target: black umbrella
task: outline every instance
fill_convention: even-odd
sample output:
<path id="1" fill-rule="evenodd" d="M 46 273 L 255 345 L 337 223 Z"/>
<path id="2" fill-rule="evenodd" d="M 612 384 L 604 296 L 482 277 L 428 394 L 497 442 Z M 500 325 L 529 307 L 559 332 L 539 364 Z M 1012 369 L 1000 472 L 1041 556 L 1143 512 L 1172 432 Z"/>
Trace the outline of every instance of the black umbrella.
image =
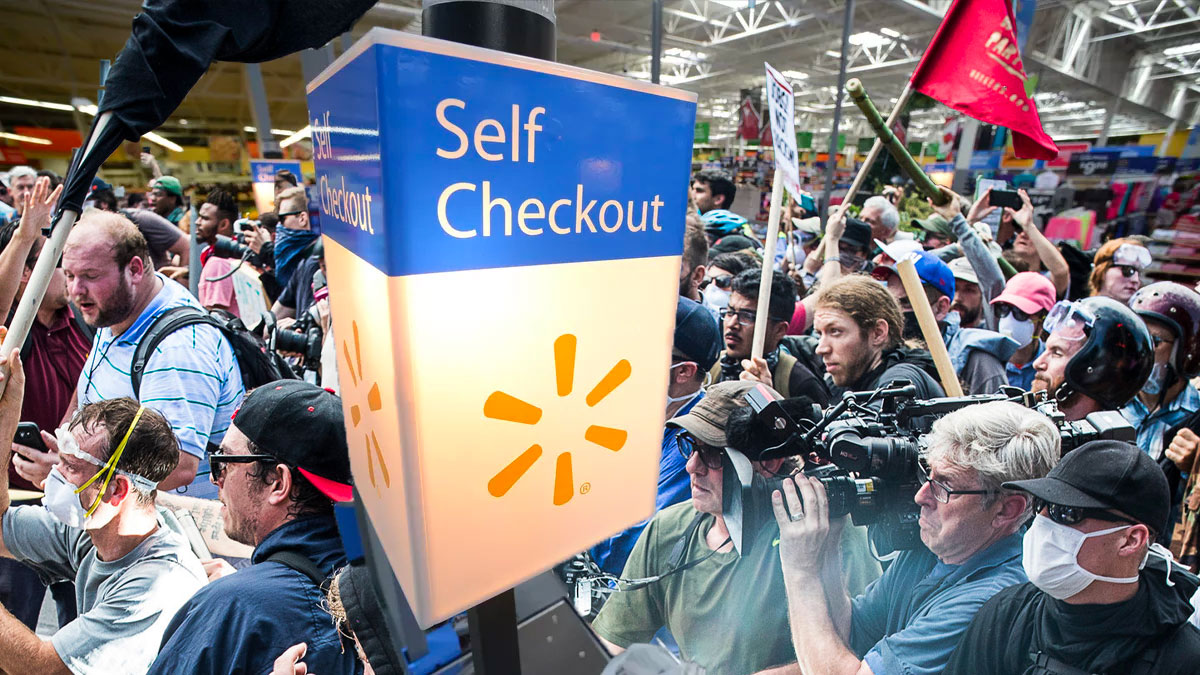
<path id="1" fill-rule="evenodd" d="M 96 171 L 123 140 L 135 140 L 163 123 L 214 61 L 261 62 L 309 48 L 317 48 L 345 31 L 375 3 L 371 0 L 145 0 L 141 12 L 133 18 L 131 35 L 109 70 L 99 110 L 83 146 L 73 157 L 54 218 L 52 237 L 43 248 L 0 351 L 6 355 L 15 347 L 23 344 L 70 229 L 78 217 Z M 0 381 L 0 393 L 6 385 L 7 379 Z"/>

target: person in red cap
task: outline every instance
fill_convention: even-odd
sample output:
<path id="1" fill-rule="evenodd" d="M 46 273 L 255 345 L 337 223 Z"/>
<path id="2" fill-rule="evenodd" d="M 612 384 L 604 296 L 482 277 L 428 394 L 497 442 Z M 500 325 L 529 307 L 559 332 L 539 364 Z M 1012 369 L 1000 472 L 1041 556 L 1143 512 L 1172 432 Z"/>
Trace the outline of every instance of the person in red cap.
<path id="1" fill-rule="evenodd" d="M 1043 275 L 1033 272 L 1023 272 L 1013 276 L 1007 283 L 1002 293 L 990 302 L 998 319 L 998 331 L 1018 342 L 1020 346 L 1005 365 L 1009 384 L 1027 391 L 1031 389 L 1036 374 L 1032 364 L 1044 349 L 1040 339 L 1042 324 L 1056 300 L 1056 291 L 1053 283 Z"/>
<path id="2" fill-rule="evenodd" d="M 150 674 L 270 673 L 275 657 L 300 641 L 307 644 L 306 662 L 314 673 L 352 675 L 359 670 L 352 650 L 344 650 L 336 627 L 322 613 L 322 583 L 347 562 L 333 513 L 333 503 L 352 500 L 351 473 L 341 401 L 318 386 L 295 380 L 285 380 L 262 386 L 246 397 L 221 445 L 221 452 L 210 455 L 213 482 L 218 486 L 225 534 L 234 540 L 254 547 L 250 567 L 234 572 L 231 566 L 209 577 L 219 576 L 190 599 L 171 620 Z"/>

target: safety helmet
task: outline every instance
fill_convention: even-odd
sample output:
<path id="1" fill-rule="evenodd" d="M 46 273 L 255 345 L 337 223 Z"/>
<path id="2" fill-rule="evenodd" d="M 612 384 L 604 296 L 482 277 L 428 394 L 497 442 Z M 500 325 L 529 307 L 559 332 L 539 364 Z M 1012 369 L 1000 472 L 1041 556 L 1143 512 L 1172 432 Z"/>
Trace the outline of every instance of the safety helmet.
<path id="1" fill-rule="evenodd" d="M 748 221 L 743 217 L 725 209 L 714 209 L 701 214 L 701 219 L 704 223 L 705 232 L 718 237 L 741 232 Z"/>
<path id="2" fill-rule="evenodd" d="M 1121 408 L 1139 391 L 1150 375 L 1154 363 L 1153 350 L 1150 334 L 1141 318 L 1127 305 L 1103 296 L 1094 296 L 1071 302 L 1059 302 L 1051 310 L 1044 323 L 1045 330 L 1071 340 L 1085 340 L 1084 345 L 1068 362 L 1065 369 L 1065 383 L 1069 392 L 1079 393 L 1095 400 L 1108 409 L 1115 410 Z"/>
<path id="3" fill-rule="evenodd" d="M 1157 282 L 1141 288 L 1130 300 L 1130 307 L 1143 318 L 1159 320 L 1175 333 L 1176 341 L 1170 363 L 1181 377 L 1191 378 L 1200 373 L 1200 294 L 1190 288 L 1174 282 Z"/>

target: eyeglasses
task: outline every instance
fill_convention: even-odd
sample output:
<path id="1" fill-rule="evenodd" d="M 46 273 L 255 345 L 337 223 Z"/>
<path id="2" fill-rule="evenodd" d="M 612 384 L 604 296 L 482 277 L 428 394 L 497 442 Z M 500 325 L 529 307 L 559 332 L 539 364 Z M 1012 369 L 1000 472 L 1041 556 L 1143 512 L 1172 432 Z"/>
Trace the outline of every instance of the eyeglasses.
<path id="1" fill-rule="evenodd" d="M 953 489 L 941 482 L 932 478 L 923 464 L 918 464 L 919 474 L 919 479 L 922 486 L 929 485 L 931 493 L 935 500 L 941 503 L 949 503 L 950 497 L 954 495 L 970 495 L 974 494 L 981 495 L 991 494 L 991 490 L 959 490 Z"/>
<path id="2" fill-rule="evenodd" d="M 1088 330 L 1092 327 L 1095 321 L 1095 315 L 1080 305 L 1069 301 L 1060 301 L 1051 308 L 1043 325 L 1046 334 L 1055 334 L 1068 340 L 1077 341 L 1085 338 Z"/>
<path id="3" fill-rule="evenodd" d="M 223 479 L 225 471 L 225 464 L 230 463 L 242 463 L 265 462 L 269 461 L 274 462 L 280 461 L 273 456 L 264 454 L 230 455 L 232 454 L 213 453 L 215 454 L 210 454 L 209 459 L 211 470 L 211 480 L 216 481 Z"/>
<path id="4" fill-rule="evenodd" d="M 699 453 L 699 459 L 704 466 L 711 470 L 723 468 L 723 463 L 724 450 L 702 443 L 686 431 L 680 431 L 676 436 L 676 443 L 681 456 L 688 461 L 694 452 Z"/>
<path id="5" fill-rule="evenodd" d="M 729 322 L 731 317 L 737 325 L 749 325 L 755 323 L 756 317 L 756 312 L 749 310 L 736 310 L 728 308 L 724 308 L 719 311 L 720 318 L 724 322 Z"/>
<path id="6" fill-rule="evenodd" d="M 733 275 L 719 275 L 721 276 L 707 277 L 703 280 L 699 290 L 704 290 L 710 283 L 714 284 L 719 288 L 724 290 L 727 289 L 731 286 Z"/>
<path id="7" fill-rule="evenodd" d="M 1030 319 L 1030 315 L 1016 307 L 1006 303 L 1001 302 L 995 304 L 995 312 L 998 318 L 1005 318 L 1011 314 L 1017 321 L 1026 321 Z"/>
<path id="8" fill-rule="evenodd" d="M 1109 522 L 1124 523 L 1132 525 L 1141 524 L 1136 521 L 1110 512 L 1103 509 L 1065 506 L 1048 502 L 1039 498 L 1034 498 L 1032 502 L 1034 513 L 1041 513 L 1044 508 L 1051 520 L 1061 525 L 1073 526 L 1088 518 Z"/>

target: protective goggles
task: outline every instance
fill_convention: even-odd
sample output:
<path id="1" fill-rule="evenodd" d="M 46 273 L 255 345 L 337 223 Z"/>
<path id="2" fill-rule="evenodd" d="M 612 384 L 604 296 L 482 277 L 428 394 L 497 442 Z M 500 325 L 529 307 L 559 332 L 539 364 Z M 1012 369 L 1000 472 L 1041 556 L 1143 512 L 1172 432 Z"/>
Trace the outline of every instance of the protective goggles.
<path id="1" fill-rule="evenodd" d="M 1054 334 L 1069 340 L 1081 340 L 1086 338 L 1088 330 L 1094 325 L 1095 315 L 1079 304 L 1068 301 L 1060 301 L 1052 307 L 1044 323 L 1043 327 L 1047 334 Z"/>
<path id="2" fill-rule="evenodd" d="M 1117 248 L 1113 255 L 1112 264 L 1116 266 L 1131 267 L 1140 271 L 1146 269 L 1151 264 L 1152 260 L 1150 252 L 1144 247 L 1130 244 L 1123 244 Z"/>
<path id="3" fill-rule="evenodd" d="M 95 500 L 86 512 L 85 516 L 91 516 L 96 510 L 113 474 L 118 473 L 127 478 L 138 489 L 147 493 L 153 492 L 157 487 L 156 483 L 145 478 L 116 468 L 119 461 L 136 425 L 146 408 L 140 406 L 122 440 L 105 463 L 80 449 L 74 435 L 65 427 L 56 429 L 55 433 L 60 454 L 65 454 L 101 468 L 89 480 L 74 490 L 74 494 L 79 494 L 103 475 L 100 491 Z"/>

